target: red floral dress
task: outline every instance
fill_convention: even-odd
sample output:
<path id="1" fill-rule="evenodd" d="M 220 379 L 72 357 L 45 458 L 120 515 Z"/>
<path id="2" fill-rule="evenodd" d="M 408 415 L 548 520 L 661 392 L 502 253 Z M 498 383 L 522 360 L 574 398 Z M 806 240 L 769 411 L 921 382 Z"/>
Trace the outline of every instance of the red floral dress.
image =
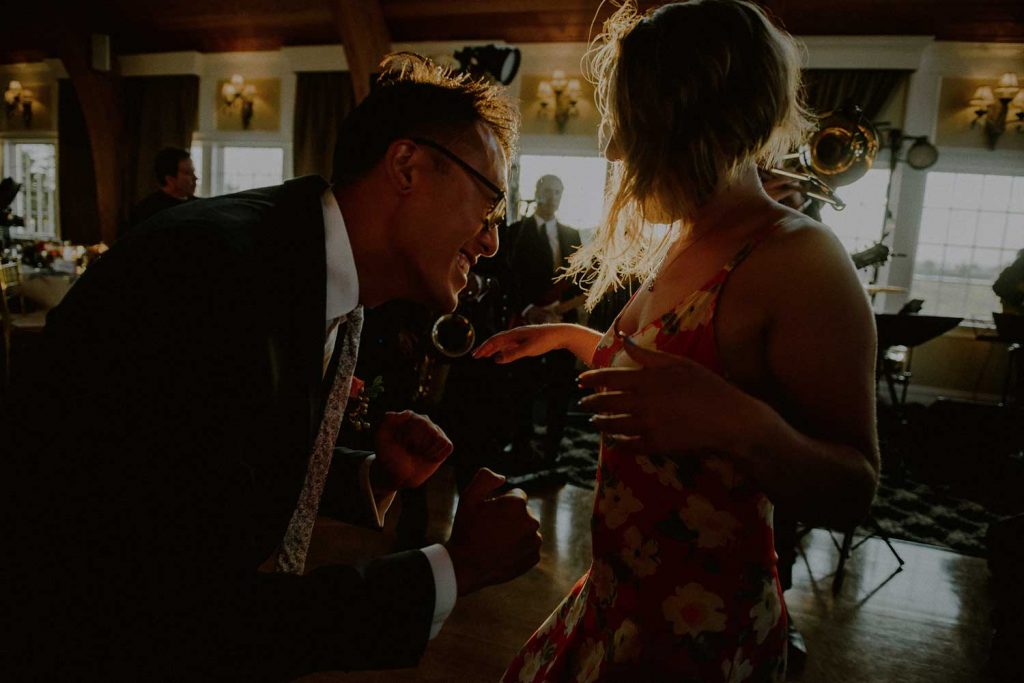
<path id="1" fill-rule="evenodd" d="M 630 456 L 617 451 L 613 438 L 602 439 L 592 526 L 593 563 L 560 605 L 526 643 L 501 679 L 506 682 L 559 681 L 698 681 L 702 682 L 783 681 L 785 672 L 786 618 L 775 566 L 771 502 L 734 470 L 728 459 L 705 451 L 672 461 L 656 456 Z M 638 344 L 692 359 L 721 374 L 713 323 L 719 294 L 731 271 L 774 230 L 760 230 L 708 283 L 632 336 Z M 596 348 L 593 367 L 633 365 L 615 334 L 615 323 Z"/>

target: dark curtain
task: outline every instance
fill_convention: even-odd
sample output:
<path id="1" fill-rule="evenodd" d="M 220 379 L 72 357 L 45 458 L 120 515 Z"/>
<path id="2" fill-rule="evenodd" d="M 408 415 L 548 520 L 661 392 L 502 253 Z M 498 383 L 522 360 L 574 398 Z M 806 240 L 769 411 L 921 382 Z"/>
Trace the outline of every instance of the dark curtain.
<path id="1" fill-rule="evenodd" d="M 92 151 L 89 136 L 80 102 L 71 81 L 67 79 L 60 79 L 58 89 L 58 193 L 61 229 L 61 239 L 80 244 L 95 244 L 101 240 L 101 234 Z"/>
<path id="2" fill-rule="evenodd" d="M 312 73 L 298 73 L 293 134 L 293 167 L 295 176 L 316 174 L 330 180 L 332 175 L 333 152 L 340 123 L 356 104 L 350 74 L 346 72 L 316 72 Z"/>
<path id="3" fill-rule="evenodd" d="M 125 146 L 128 151 L 123 177 L 121 222 L 125 225 L 131 207 L 156 188 L 153 166 L 156 154 L 163 147 L 190 148 L 193 134 L 198 128 L 199 94 L 199 77 L 195 75 L 177 75 L 173 76 L 135 77 L 124 78 L 125 136 Z"/>
<path id="4" fill-rule="evenodd" d="M 911 72 L 903 70 L 839 69 L 814 69 L 803 71 L 807 104 L 814 112 L 821 114 L 830 111 L 848 103 L 858 104 L 869 121 L 874 121 L 895 90 L 908 79 Z"/>

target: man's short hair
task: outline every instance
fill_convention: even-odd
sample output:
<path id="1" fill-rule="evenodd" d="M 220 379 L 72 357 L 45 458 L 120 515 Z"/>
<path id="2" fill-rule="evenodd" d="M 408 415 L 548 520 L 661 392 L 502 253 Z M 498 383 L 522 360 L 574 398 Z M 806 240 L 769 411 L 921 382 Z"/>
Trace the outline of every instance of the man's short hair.
<path id="1" fill-rule="evenodd" d="M 191 158 L 188 151 L 178 148 L 168 147 L 160 150 L 155 157 L 154 172 L 158 185 L 162 187 L 167 176 L 178 176 L 180 162 Z"/>
<path id="2" fill-rule="evenodd" d="M 502 87 L 439 67 L 423 57 L 408 52 L 387 56 L 381 66 L 382 73 L 371 93 L 342 121 L 334 154 L 332 183 L 343 186 L 361 179 L 383 158 L 389 146 L 397 139 L 420 136 L 431 138 L 443 144 L 453 144 L 477 123 L 483 123 L 491 130 L 509 160 L 517 139 L 519 118 L 518 107 L 506 94 Z"/>
<path id="3" fill-rule="evenodd" d="M 564 184 L 558 176 L 551 174 L 540 176 L 536 184 L 536 188 L 539 190 L 542 186 L 550 184 L 556 184 L 564 190 Z"/>

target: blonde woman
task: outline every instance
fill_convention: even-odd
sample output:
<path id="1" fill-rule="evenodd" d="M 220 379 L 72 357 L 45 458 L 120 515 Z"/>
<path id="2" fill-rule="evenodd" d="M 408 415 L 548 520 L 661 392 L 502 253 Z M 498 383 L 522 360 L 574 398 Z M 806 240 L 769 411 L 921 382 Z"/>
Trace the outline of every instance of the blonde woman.
<path id="1" fill-rule="evenodd" d="M 878 458 L 874 416 L 873 367 L 876 343 L 871 311 L 845 251 L 826 227 L 768 198 L 755 168 L 800 141 L 809 127 L 799 100 L 799 54 L 792 38 L 745 0 L 695 0 L 670 4 L 641 16 L 631 3 L 620 8 L 608 22 L 593 55 L 607 156 L 619 167 L 608 219 L 592 243 L 575 254 L 570 273 L 590 273 L 590 303 L 626 277 L 647 278 L 604 336 L 579 326 L 558 324 L 522 327 L 490 338 L 475 354 L 506 362 L 564 347 L 595 369 L 581 375 L 581 383 L 596 390 L 583 401 L 603 435 L 594 512 L 592 566 L 509 666 L 504 681 L 773 681 L 785 678 L 786 617 L 776 573 L 772 534 L 773 503 L 779 503 L 807 522 L 851 523 L 866 513 L 877 484 Z M 671 223 L 669 238 L 657 241 L 649 226 Z"/>

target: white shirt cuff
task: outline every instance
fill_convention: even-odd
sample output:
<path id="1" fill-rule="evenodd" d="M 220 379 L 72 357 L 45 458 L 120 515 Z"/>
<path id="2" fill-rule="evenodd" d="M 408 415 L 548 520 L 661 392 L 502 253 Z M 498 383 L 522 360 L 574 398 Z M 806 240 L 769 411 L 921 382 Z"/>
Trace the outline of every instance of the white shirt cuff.
<path id="1" fill-rule="evenodd" d="M 394 500 L 395 496 L 395 492 L 390 493 L 377 500 L 373 492 L 370 482 L 370 468 L 375 458 L 375 454 L 372 454 L 363 460 L 359 470 L 360 487 L 363 492 L 369 509 L 379 528 L 383 527 L 386 514 Z"/>
<path id="2" fill-rule="evenodd" d="M 433 639 L 438 634 L 454 607 L 457 596 L 457 585 L 453 566 L 449 554 L 442 544 L 434 544 L 421 550 L 427 558 L 431 568 L 435 584 L 435 604 L 432 624 L 429 638 Z"/>

